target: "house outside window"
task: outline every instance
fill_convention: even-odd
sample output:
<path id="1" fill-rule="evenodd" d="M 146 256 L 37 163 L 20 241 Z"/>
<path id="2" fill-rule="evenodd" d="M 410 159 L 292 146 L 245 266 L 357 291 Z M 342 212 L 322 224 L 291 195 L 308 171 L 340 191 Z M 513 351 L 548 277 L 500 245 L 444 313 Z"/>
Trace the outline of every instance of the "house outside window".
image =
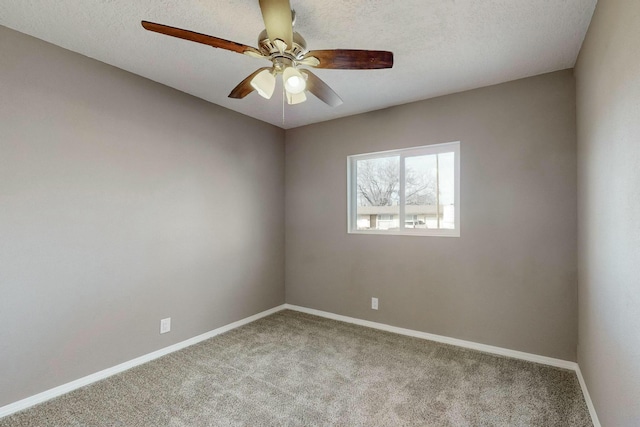
<path id="1" fill-rule="evenodd" d="M 460 141 L 412 148 L 348 156 L 348 232 L 359 234 L 390 234 L 458 237 L 460 233 L 460 166 Z"/>

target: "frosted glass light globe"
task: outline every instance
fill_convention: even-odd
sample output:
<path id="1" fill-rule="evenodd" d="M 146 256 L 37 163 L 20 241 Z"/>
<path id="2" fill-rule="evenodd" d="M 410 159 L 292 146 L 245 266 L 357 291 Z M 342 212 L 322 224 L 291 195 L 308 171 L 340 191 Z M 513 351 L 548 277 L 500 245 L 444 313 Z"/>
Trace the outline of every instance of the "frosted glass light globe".
<path id="1" fill-rule="evenodd" d="M 286 91 L 292 94 L 298 94 L 304 91 L 306 87 L 306 82 L 304 78 L 300 72 L 296 69 L 292 67 L 287 67 L 283 73 L 283 78 Z"/>

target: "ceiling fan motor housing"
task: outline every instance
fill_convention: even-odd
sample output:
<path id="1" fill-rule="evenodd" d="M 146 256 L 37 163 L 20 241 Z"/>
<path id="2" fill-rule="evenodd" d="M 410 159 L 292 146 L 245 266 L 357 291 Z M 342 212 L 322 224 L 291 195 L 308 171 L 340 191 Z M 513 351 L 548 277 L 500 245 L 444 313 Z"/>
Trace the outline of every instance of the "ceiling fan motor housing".
<path id="1" fill-rule="evenodd" d="M 258 37 L 258 45 L 260 51 L 264 56 L 274 58 L 278 56 L 283 56 L 287 57 L 292 61 L 302 59 L 304 55 L 307 51 L 306 42 L 302 36 L 298 32 L 293 32 L 293 46 L 287 48 L 284 52 L 280 52 L 280 50 L 276 44 L 268 38 L 266 30 L 263 30 Z"/>

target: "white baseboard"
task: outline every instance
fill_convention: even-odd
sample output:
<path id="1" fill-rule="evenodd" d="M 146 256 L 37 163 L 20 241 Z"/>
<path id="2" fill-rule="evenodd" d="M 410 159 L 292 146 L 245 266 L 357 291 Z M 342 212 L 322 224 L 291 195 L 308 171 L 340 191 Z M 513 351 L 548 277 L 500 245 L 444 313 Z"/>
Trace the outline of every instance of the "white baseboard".
<path id="1" fill-rule="evenodd" d="M 226 332 L 285 309 L 285 305 L 281 305 L 221 327 L 200 335 L 131 360 L 70 382 L 7 405 L 0 408 L 0 418 L 1 418 L 62 395 L 74 390 L 122 372 L 134 367 L 200 342 Z"/>
<path id="2" fill-rule="evenodd" d="M 331 319 L 359 325 L 372 328 L 404 335 L 438 342 L 498 355 L 509 357 L 551 366 L 575 371 L 587 405 L 594 427 L 601 427 L 593 404 L 590 397 L 586 384 L 582 375 L 578 364 L 574 362 L 493 346 L 449 337 L 408 329 L 397 327 L 376 322 L 359 319 L 314 309 L 289 304 L 285 304 L 284 308 Z"/>
<path id="3" fill-rule="evenodd" d="M 462 347 L 489 353 L 523 360 L 575 371 L 591 416 L 594 427 L 601 427 L 583 377 L 578 364 L 574 362 L 468 341 L 384 324 L 350 317 L 314 309 L 288 304 L 284 304 L 181 342 L 95 373 L 10 404 L 0 408 L 0 418 L 4 417 L 72 391 L 168 354 L 182 349 L 285 309 L 297 311 L 322 317 L 404 335 Z"/>
<path id="4" fill-rule="evenodd" d="M 380 323 L 350 317 L 294 305 L 289 304 L 285 304 L 285 308 L 331 319 L 404 335 L 452 345 L 498 355 L 510 357 L 551 366 L 572 370 L 576 370 L 577 364 L 574 362 L 513 350 L 503 348 L 434 334 L 408 329 L 402 328 Z"/>
<path id="5" fill-rule="evenodd" d="M 587 388 L 586 383 L 581 372 L 579 365 L 576 365 L 576 374 L 578 378 L 583 394 L 586 403 L 589 410 L 594 427 L 602 427 L 597 416 L 594 406 Z"/>

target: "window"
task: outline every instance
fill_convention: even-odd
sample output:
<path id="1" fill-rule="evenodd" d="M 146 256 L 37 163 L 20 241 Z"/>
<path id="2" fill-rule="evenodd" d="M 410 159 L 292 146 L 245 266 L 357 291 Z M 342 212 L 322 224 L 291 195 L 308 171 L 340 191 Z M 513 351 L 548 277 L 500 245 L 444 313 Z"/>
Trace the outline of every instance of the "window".
<path id="1" fill-rule="evenodd" d="M 348 156 L 348 232 L 367 234 L 391 234 L 433 236 L 451 236 L 456 237 L 460 235 L 459 188 L 460 142 L 447 143 L 399 150 Z"/>

